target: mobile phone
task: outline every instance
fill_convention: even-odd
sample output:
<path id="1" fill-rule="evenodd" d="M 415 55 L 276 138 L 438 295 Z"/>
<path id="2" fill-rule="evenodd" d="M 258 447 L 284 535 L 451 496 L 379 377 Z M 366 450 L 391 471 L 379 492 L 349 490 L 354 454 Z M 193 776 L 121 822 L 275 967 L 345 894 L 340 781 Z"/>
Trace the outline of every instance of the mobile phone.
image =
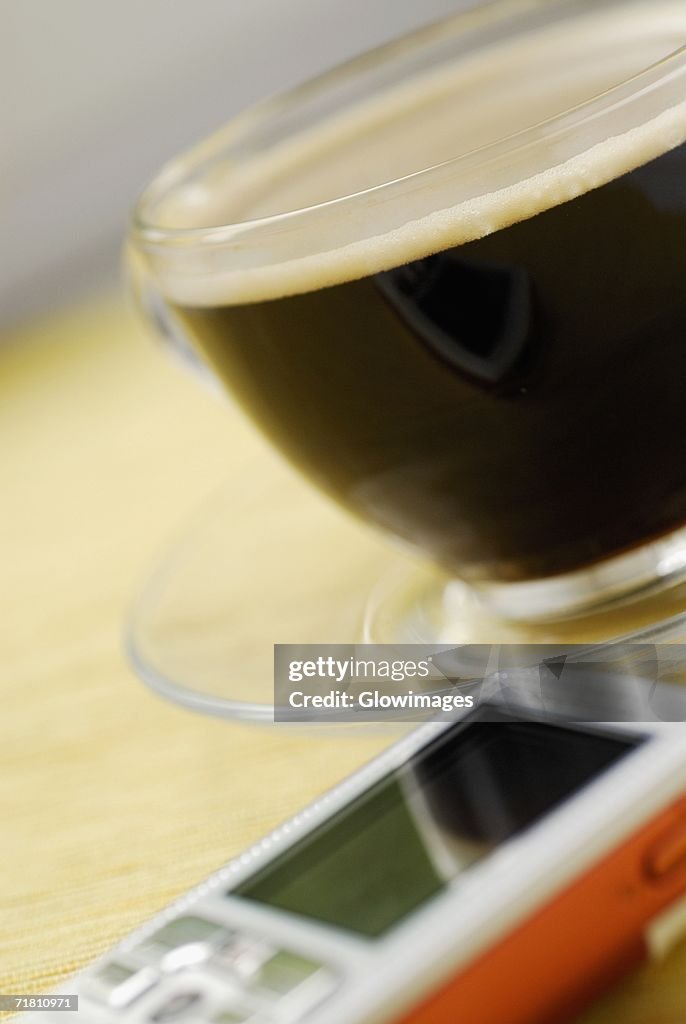
<path id="1" fill-rule="evenodd" d="M 283 1024 L 307 1020 L 308 1024 L 528 1024 L 569 1019 L 588 1000 L 650 954 L 662 954 L 686 929 L 686 726 L 686 695 L 673 687 L 665 704 L 673 721 L 621 722 L 572 721 L 555 713 L 555 706 L 533 707 L 527 687 L 485 689 L 474 711 L 421 725 L 368 765 L 156 917 L 59 990 L 78 994 L 80 1019 L 99 1024 Z"/>

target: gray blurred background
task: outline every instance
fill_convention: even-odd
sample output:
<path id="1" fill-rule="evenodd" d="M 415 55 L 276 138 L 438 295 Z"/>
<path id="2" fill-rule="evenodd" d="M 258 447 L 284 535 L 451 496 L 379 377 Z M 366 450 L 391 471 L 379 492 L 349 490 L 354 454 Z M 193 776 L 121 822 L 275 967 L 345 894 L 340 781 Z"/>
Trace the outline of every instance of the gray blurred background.
<path id="1" fill-rule="evenodd" d="M 163 161 L 198 139 L 251 102 L 282 89 L 364 49 L 476 1 L 469 0 L 187 0 L 0 0 L 4 55 L 0 65 L 0 88 L 6 108 L 0 198 L 0 326 L 9 326 L 63 304 L 117 278 L 121 241 L 129 208 L 138 191 Z"/>

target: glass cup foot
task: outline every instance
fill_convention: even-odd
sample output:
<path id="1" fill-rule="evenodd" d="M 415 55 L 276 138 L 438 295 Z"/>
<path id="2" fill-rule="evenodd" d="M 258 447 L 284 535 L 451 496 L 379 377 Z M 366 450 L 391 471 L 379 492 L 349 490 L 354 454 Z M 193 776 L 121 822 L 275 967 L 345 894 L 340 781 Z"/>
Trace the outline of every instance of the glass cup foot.
<path id="1" fill-rule="evenodd" d="M 396 564 L 374 586 L 367 601 L 364 623 L 364 640 L 370 643 L 420 643 L 458 645 L 484 644 L 600 644 L 621 640 L 639 643 L 658 642 L 686 642 L 686 583 L 682 575 L 657 582 L 630 596 L 623 590 L 613 599 L 606 595 L 594 605 L 572 617 L 565 606 L 565 615 L 557 619 L 552 616 L 524 618 L 520 612 L 516 617 L 498 614 L 497 604 L 485 603 L 483 594 L 464 583 L 447 577 L 429 567 L 422 568 L 412 564 Z M 543 595 L 547 584 L 532 584 L 541 588 L 537 597 Z"/>

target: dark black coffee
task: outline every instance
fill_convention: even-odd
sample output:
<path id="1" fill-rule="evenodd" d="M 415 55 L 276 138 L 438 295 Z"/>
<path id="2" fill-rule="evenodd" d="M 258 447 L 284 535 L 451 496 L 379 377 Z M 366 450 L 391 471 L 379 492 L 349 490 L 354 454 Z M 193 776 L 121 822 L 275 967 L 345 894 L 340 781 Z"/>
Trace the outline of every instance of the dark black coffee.
<path id="1" fill-rule="evenodd" d="M 484 238 L 371 277 L 272 301 L 216 308 L 175 308 L 185 331 L 263 430 L 309 477 L 350 508 L 432 553 L 443 565 L 468 579 L 515 581 L 572 571 L 668 532 L 686 523 L 686 145 L 604 186 Z"/>

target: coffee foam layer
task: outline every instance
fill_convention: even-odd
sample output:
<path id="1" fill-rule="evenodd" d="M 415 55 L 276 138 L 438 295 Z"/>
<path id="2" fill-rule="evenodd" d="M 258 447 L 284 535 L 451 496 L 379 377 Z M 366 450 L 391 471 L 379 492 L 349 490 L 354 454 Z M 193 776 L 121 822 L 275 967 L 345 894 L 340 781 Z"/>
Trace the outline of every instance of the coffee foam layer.
<path id="1" fill-rule="evenodd" d="M 177 249 L 173 265 L 160 262 L 154 269 L 169 299 L 187 305 L 244 304 L 313 290 L 366 276 L 486 235 L 592 190 L 686 142 L 686 100 L 679 101 L 635 127 L 613 134 L 562 160 L 552 130 L 547 144 L 543 127 L 529 166 L 518 164 L 512 185 L 504 183 L 485 158 L 475 194 L 457 201 L 467 172 L 455 158 L 484 148 L 570 109 L 626 80 L 686 43 L 686 10 L 682 1 L 666 0 L 628 8 L 620 14 L 588 15 L 491 49 L 394 91 L 238 165 L 216 162 L 203 179 L 175 189 L 156 205 L 156 220 L 162 230 L 244 224 L 264 253 L 255 265 L 241 265 L 240 245 L 221 251 L 221 243 L 208 239 L 202 257 L 197 246 Z M 402 199 L 400 223 L 389 227 L 383 221 L 386 188 L 374 191 L 376 185 L 413 175 Z M 269 255 L 269 232 L 300 226 L 299 254 Z M 327 204 L 314 211 L 255 227 L 249 222 L 319 204 Z M 438 164 L 446 165 L 429 188 L 420 171 Z M 216 244 L 217 248 L 208 270 L 208 252 Z M 253 243 L 246 235 L 244 253 Z"/>

